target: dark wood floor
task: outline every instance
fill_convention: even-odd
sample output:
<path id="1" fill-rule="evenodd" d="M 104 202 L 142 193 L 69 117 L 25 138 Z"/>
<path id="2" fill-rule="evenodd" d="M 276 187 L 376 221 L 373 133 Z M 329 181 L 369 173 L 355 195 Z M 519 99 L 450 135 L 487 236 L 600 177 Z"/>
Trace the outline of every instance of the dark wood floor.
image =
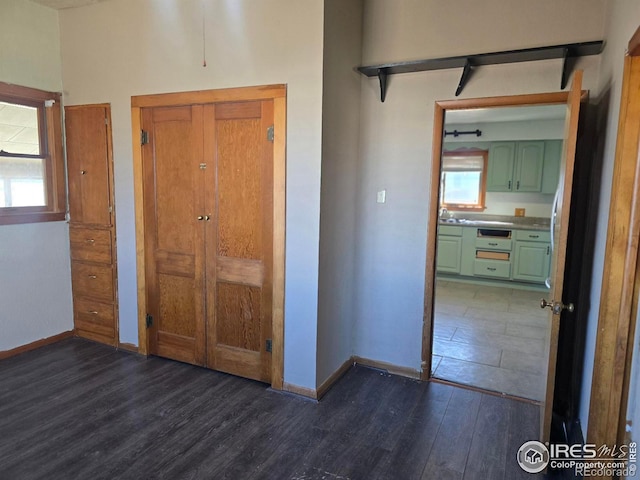
<path id="1" fill-rule="evenodd" d="M 159 358 L 145 358 L 75 338 L 0 362 L 0 478 L 13 480 L 34 479 L 293 479 L 399 479 L 455 479 L 510 480 L 535 478 L 521 470 L 516 462 L 516 451 L 524 441 L 537 438 L 539 412 L 537 406 L 440 384 L 419 382 L 358 366 L 351 369 L 319 403 L 269 390 L 263 384 Z"/>

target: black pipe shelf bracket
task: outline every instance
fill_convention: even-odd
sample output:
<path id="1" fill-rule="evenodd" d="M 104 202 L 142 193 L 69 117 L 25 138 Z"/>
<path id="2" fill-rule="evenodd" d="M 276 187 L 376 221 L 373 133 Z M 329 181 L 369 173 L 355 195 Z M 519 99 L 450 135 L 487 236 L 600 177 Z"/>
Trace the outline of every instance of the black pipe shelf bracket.
<path id="1" fill-rule="evenodd" d="M 549 46 L 515 50 L 432 59 L 358 67 L 358 71 L 368 77 L 377 77 L 379 81 L 381 102 L 385 102 L 388 82 L 388 75 L 455 68 L 463 68 L 462 74 L 454 96 L 459 96 L 468 82 L 475 68 L 488 65 L 525 62 L 554 59 L 563 59 L 561 82 L 561 90 L 565 89 L 577 58 L 582 56 L 599 55 L 604 49 L 604 40 Z"/>

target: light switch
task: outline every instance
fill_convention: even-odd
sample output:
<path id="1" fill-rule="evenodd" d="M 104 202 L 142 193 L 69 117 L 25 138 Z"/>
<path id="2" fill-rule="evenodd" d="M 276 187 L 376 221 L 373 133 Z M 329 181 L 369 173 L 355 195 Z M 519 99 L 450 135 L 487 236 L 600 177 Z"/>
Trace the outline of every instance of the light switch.
<path id="1" fill-rule="evenodd" d="M 385 203 L 386 201 L 386 190 L 382 190 L 377 192 L 377 203 Z"/>

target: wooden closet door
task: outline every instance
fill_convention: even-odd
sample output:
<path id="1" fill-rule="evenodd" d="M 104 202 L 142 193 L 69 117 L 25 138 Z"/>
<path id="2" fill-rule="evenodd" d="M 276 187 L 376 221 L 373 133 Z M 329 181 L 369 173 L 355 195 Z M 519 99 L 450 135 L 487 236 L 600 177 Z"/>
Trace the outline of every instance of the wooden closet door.
<path id="1" fill-rule="evenodd" d="M 271 339 L 273 227 L 273 142 L 268 139 L 268 130 L 273 124 L 273 100 L 217 104 L 205 107 L 205 158 L 213 160 L 213 168 L 207 167 L 205 188 L 206 210 L 213 218 L 206 225 L 207 281 L 207 363 L 210 368 L 266 382 L 271 382 L 271 353 L 267 351 L 267 341 Z"/>
<path id="2" fill-rule="evenodd" d="M 66 138 L 70 221 L 76 223 L 103 225 L 112 225 L 112 201 L 110 189 L 110 178 L 109 164 L 105 160 L 108 156 L 108 145 L 107 112 L 104 106 L 86 106 L 81 108 L 70 107 L 65 109 Z"/>
<path id="3" fill-rule="evenodd" d="M 200 166 L 203 153 L 202 124 L 202 106 L 186 106 L 143 109 L 142 128 L 148 135 L 149 143 L 143 146 L 146 272 L 148 313 L 154 318 L 150 331 L 150 353 L 198 365 L 205 364 L 204 302 L 204 227 L 202 194 L 204 171 Z"/>

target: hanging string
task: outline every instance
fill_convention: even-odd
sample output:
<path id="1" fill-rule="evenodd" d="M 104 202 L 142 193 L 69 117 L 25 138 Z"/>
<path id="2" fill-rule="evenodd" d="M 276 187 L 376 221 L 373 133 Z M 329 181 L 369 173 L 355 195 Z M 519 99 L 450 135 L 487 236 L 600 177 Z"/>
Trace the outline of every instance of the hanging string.
<path id="1" fill-rule="evenodd" d="M 205 12 L 205 1 L 207 0 L 202 0 L 202 29 L 203 51 L 203 61 L 202 66 L 205 67 L 207 66 L 206 57 L 206 33 Z"/>

